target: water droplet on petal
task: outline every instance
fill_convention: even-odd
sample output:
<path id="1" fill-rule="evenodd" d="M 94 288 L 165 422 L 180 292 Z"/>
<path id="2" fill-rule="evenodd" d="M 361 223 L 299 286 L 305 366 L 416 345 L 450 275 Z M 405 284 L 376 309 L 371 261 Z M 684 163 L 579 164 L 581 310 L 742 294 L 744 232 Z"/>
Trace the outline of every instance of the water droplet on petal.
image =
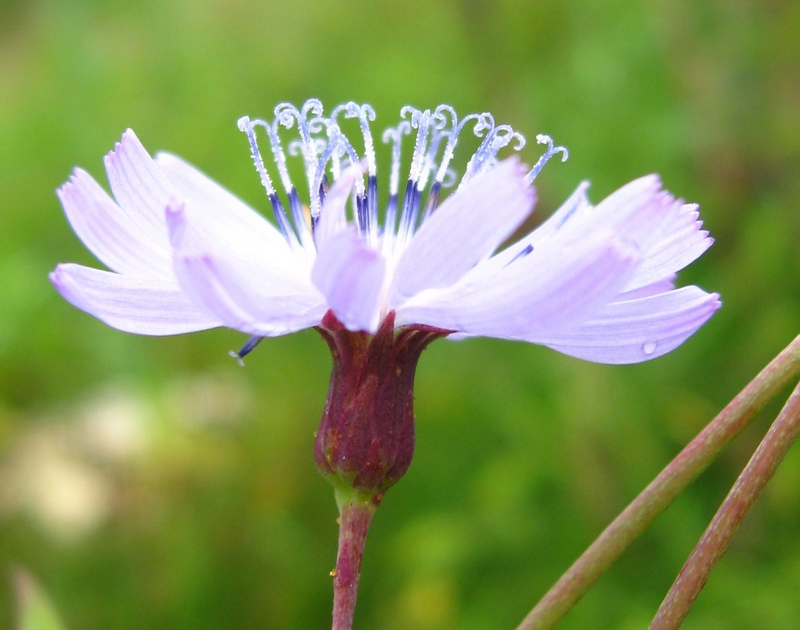
<path id="1" fill-rule="evenodd" d="M 642 347 L 643 352 L 647 355 L 652 355 L 655 351 L 657 347 L 657 342 L 645 342 Z"/>

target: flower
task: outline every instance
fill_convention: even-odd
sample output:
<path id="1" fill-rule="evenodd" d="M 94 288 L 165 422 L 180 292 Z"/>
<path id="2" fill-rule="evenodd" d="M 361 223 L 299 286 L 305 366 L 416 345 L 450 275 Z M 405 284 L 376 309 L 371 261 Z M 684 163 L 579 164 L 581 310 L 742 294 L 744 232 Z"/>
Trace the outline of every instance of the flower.
<path id="1" fill-rule="evenodd" d="M 236 355 L 240 360 L 263 338 L 315 327 L 329 345 L 333 359 L 332 377 L 313 453 L 318 469 L 333 483 L 340 514 L 339 552 L 334 577 L 333 628 L 351 628 L 364 544 L 371 518 L 388 488 L 406 473 L 414 451 L 413 380 L 418 359 L 428 343 L 440 337 L 481 335 L 539 343 L 584 359 L 608 363 L 635 363 L 670 352 L 696 331 L 720 305 L 718 296 L 694 287 L 674 288 L 675 273 L 701 255 L 713 243 L 699 221 L 697 210 L 664 192 L 657 176 L 643 177 L 621 188 L 594 208 L 587 200 L 585 182 L 545 223 L 507 247 L 502 247 L 530 215 L 536 198 L 531 183 L 549 158 L 566 151 L 545 135 L 536 138 L 548 148 L 529 172 L 514 158 L 498 161 L 498 151 L 511 144 L 521 150 L 525 138 L 483 113 L 459 119 L 449 105 L 423 111 L 404 107 L 399 124 L 383 134 L 392 154 L 387 202 L 380 213 L 376 155 L 370 124 L 376 117 L 371 107 L 350 102 L 324 116 L 321 102 L 309 99 L 301 108 L 279 104 L 272 123 L 242 117 L 239 122 L 275 216 L 275 226 L 181 159 L 164 153 L 152 159 L 130 129 L 104 161 L 114 199 L 80 168 L 58 192 L 69 222 L 81 240 L 111 272 L 73 264 L 59 264 L 49 278 L 70 303 L 120 330 L 151 335 L 178 334 L 225 325 L 253 336 Z M 460 135 L 468 124 L 480 140 L 455 191 L 439 204 L 442 188 L 455 183 L 454 153 Z M 279 131 L 296 128 L 299 138 L 287 144 L 289 155 L 300 155 L 309 194 L 304 205 L 293 183 Z M 266 132 L 284 195 L 279 196 L 258 149 L 257 127 Z M 405 192 L 399 188 L 402 138 L 416 132 Z M 357 126 L 364 152 L 359 154 L 343 126 Z"/>
<path id="2" fill-rule="evenodd" d="M 170 335 L 226 326 L 253 336 L 238 355 L 243 357 L 260 339 L 314 327 L 324 329 L 323 318 L 330 312 L 345 330 L 373 335 L 391 314 L 395 330 L 437 330 L 439 335 L 488 336 L 542 344 L 569 355 L 604 363 L 632 363 L 652 359 L 674 349 L 695 332 L 720 305 L 718 296 L 693 286 L 674 288 L 675 273 L 701 255 L 713 242 L 698 220 L 697 207 L 672 198 L 653 175 L 629 183 L 594 207 L 588 202 L 585 182 L 547 221 L 506 248 L 500 247 L 530 215 L 536 198 L 531 183 L 546 161 L 563 150 L 545 136 L 536 137 L 548 149 L 532 170 L 526 172 L 515 158 L 498 161 L 497 152 L 510 144 L 522 149 L 524 138 L 506 125 L 496 125 L 489 114 L 474 114 L 459 120 L 452 108 L 442 105 L 433 111 L 402 108 L 400 123 L 382 136 L 392 153 L 388 200 L 380 212 L 376 153 L 370 126 L 376 115 L 370 106 L 346 103 L 324 117 L 321 102 L 311 99 L 300 108 L 279 104 L 272 123 L 242 117 L 238 125 L 247 135 L 255 165 L 272 206 L 275 226 L 183 160 L 163 152 L 152 159 L 130 129 L 104 160 L 114 200 L 84 171 L 77 168 L 58 194 L 74 232 L 111 272 L 73 264 L 59 264 L 49 278 L 67 301 L 119 330 L 148 335 Z M 440 203 L 441 190 L 455 181 L 452 163 L 459 134 L 470 124 L 480 141 L 455 191 Z M 280 129 L 296 129 L 299 137 L 287 145 L 289 155 L 300 155 L 309 193 L 304 206 L 292 181 Z M 279 196 L 258 149 L 256 129 L 265 131 L 285 195 Z M 399 191 L 402 138 L 416 132 L 406 192 Z M 361 155 L 341 126 L 358 125 Z"/>

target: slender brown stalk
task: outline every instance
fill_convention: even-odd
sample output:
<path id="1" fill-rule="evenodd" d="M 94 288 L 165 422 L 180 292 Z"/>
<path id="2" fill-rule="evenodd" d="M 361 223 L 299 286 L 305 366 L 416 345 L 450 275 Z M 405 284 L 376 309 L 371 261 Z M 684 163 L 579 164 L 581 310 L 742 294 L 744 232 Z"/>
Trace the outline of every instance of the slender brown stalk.
<path id="1" fill-rule="evenodd" d="M 736 530 L 757 499 L 800 433 L 800 383 L 795 389 L 786 404 L 725 499 L 668 592 L 650 626 L 650 630 L 667 630 L 678 628 L 688 613 L 699 593 L 705 585 L 711 571 L 726 550 Z"/>
<path id="2" fill-rule="evenodd" d="M 798 336 L 705 427 L 602 533 L 545 595 L 516 630 L 541 630 L 554 627 L 581 597 L 621 554 L 680 493 L 710 464 L 728 442 L 746 426 L 760 408 L 800 373 L 800 336 Z"/>
<path id="3" fill-rule="evenodd" d="M 372 516 L 376 508 L 372 502 L 347 501 L 340 503 L 340 520 L 339 547 L 336 568 L 333 573 L 334 593 L 334 601 L 332 630 L 351 630 L 352 626 L 359 582 L 361 565 L 365 543 Z"/>

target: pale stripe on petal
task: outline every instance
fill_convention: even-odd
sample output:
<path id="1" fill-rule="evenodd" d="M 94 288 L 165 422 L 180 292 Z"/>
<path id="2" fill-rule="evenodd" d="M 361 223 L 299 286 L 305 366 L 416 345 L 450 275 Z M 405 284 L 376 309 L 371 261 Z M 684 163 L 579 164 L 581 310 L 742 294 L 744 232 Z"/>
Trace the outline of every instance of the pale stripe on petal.
<path id="1" fill-rule="evenodd" d="M 153 236 L 157 246 L 167 248 L 168 237 L 164 217 L 164 210 L 170 198 L 175 195 L 175 191 L 140 142 L 132 130 L 128 129 L 123 135 L 121 141 L 115 145 L 115 149 L 104 157 L 104 161 L 111 189 L 117 202 L 134 223 Z"/>
<path id="2" fill-rule="evenodd" d="M 589 186 L 588 182 L 582 182 L 564 203 L 545 221 L 526 236 L 517 241 L 481 264 L 482 272 L 490 272 L 503 267 L 524 255 L 524 251 L 531 251 L 562 228 L 568 230 L 568 221 L 578 220 L 585 212 L 591 211 L 592 207 L 586 195 Z"/>
<path id="3" fill-rule="evenodd" d="M 571 248 L 555 253 L 545 246 L 493 274 L 475 274 L 450 289 L 424 292 L 397 309 L 398 325 L 418 323 L 469 334 L 532 341 L 543 335 L 554 333 L 589 319 L 617 295 L 631 276 L 640 259 L 637 250 L 622 242 L 609 232 L 603 232 Z"/>
<path id="4" fill-rule="evenodd" d="M 539 338 L 536 342 L 552 348 L 562 353 L 595 362 L 613 364 L 635 363 L 649 360 L 670 352 L 681 344 L 702 326 L 721 305 L 718 294 L 709 294 L 694 286 L 690 286 L 640 299 L 609 304 L 598 317 L 584 323 L 574 329 L 557 335 Z"/>
<path id="5" fill-rule="evenodd" d="M 110 326 L 121 331 L 147 335 L 170 335 L 192 332 L 221 326 L 221 322 L 198 307 L 185 296 L 175 282 L 155 279 L 142 279 L 72 264 L 60 264 L 49 276 L 54 286 L 65 299 L 78 308 L 94 316 Z"/>
<path id="6" fill-rule="evenodd" d="M 195 221 L 196 215 L 180 201 L 172 199 L 167 206 L 165 216 L 174 258 L 208 256 L 216 260 L 226 260 L 230 266 L 240 269 L 241 278 L 248 278 L 247 283 L 251 284 L 254 292 L 269 296 L 305 294 L 312 300 L 320 297 L 309 279 L 309 266 L 304 258 L 295 258 L 288 249 L 271 249 L 267 247 L 258 248 L 258 240 L 243 239 L 241 245 L 237 250 L 231 251 L 229 242 L 215 239 L 203 229 L 203 221 Z"/>
<path id="7" fill-rule="evenodd" d="M 421 291 L 449 286 L 456 282 L 479 262 L 485 259 L 514 232 L 529 215 L 535 202 L 535 192 L 525 182 L 525 171 L 516 159 L 509 159 L 492 169 L 480 174 L 451 196 L 422 224 L 397 262 L 388 301 L 389 308 L 394 308 Z"/>
<path id="8" fill-rule="evenodd" d="M 677 275 L 673 273 L 653 283 L 630 290 L 625 291 L 615 298 L 614 302 L 621 302 L 638 299 L 670 291 L 675 288 L 675 282 Z M 634 278 L 639 272 L 640 266 L 634 274 Z M 630 281 L 628 285 L 633 284 Z"/>
<path id="9" fill-rule="evenodd" d="M 193 300 L 202 305 L 228 326 L 253 335 L 276 336 L 316 325 L 327 310 L 324 299 L 311 283 L 307 274 L 299 273 L 286 265 L 270 264 L 263 266 L 255 265 L 247 258 L 233 256 L 223 248 L 218 249 L 201 237 L 190 222 L 181 205 L 169 205 L 167 212 L 167 221 L 173 248 L 175 274 L 181 287 Z"/>
<path id="10" fill-rule="evenodd" d="M 698 220 L 699 213 L 695 204 L 676 204 L 669 209 L 670 217 L 662 227 L 661 231 L 650 245 L 644 258 L 643 263 L 631 281 L 629 289 L 645 286 L 666 276 L 678 272 L 702 255 L 714 242 L 706 230 L 701 230 L 702 222 Z"/>
<path id="11" fill-rule="evenodd" d="M 174 280 L 170 249 L 159 246 L 160 235 L 149 230 L 149 225 L 137 224 L 119 207 L 90 175 L 81 169 L 75 169 L 72 178 L 57 191 L 68 220 L 76 234 L 98 259 L 114 271 L 142 277 L 157 277 Z"/>
<path id="12" fill-rule="evenodd" d="M 669 224 L 674 211 L 682 205 L 661 188 L 659 176 L 649 175 L 633 181 L 614 192 L 588 212 L 583 213 L 579 219 L 568 223 L 555 237 L 568 237 L 572 239 L 581 239 L 589 237 L 598 229 L 612 229 L 623 238 L 637 244 L 644 256 L 663 233 L 665 226 Z"/>
<path id="13" fill-rule="evenodd" d="M 209 239 L 223 245 L 233 252 L 241 253 L 245 250 L 260 250 L 270 255 L 290 257 L 292 253 L 285 239 L 275 227 L 264 217 L 214 181 L 192 166 L 176 156 L 165 153 L 156 155 L 155 163 L 167 177 L 178 198 L 185 203 L 193 225 Z"/>
<path id="14" fill-rule="evenodd" d="M 195 301 L 219 318 L 224 325 L 252 335 L 265 336 L 279 336 L 315 326 L 319 323 L 327 308 L 320 295 L 317 300 L 307 294 L 279 294 L 265 295 L 261 286 L 242 268 L 231 265 L 229 260 L 219 260 L 207 255 L 183 256 L 177 255 L 175 262 L 176 274 L 183 290 Z"/>

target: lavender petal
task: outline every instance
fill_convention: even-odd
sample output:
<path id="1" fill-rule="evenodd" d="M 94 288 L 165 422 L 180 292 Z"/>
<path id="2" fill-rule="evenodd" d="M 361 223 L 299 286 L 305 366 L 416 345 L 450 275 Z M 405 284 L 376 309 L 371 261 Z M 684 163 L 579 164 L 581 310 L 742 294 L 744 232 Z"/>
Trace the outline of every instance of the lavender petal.
<path id="1" fill-rule="evenodd" d="M 612 300 L 629 280 L 640 260 L 637 250 L 619 239 L 612 232 L 605 231 L 573 247 L 555 252 L 547 247 L 540 248 L 513 264 L 491 274 L 474 273 L 454 287 L 440 291 L 429 291 L 419 295 L 397 310 L 398 324 L 416 322 L 462 333 L 535 342 L 541 336 L 566 329 L 590 318 Z"/>
<path id="2" fill-rule="evenodd" d="M 62 296 L 73 305 L 97 318 L 112 327 L 125 332 L 157 336 L 193 332 L 220 326 L 221 322 L 200 309 L 184 295 L 174 281 L 155 279 L 143 279 L 90 268 L 74 264 L 60 264 L 49 276 L 52 283 Z"/>
<path id="3" fill-rule="evenodd" d="M 157 246 L 168 249 L 168 237 L 163 215 L 163 208 L 176 193 L 164 175 L 141 144 L 132 130 L 128 129 L 123 135 L 120 142 L 115 145 L 115 149 L 103 158 L 112 192 L 118 204 L 141 229 L 152 236 Z"/>
<path id="4" fill-rule="evenodd" d="M 71 178 L 57 192 L 69 222 L 78 236 L 99 260 L 116 272 L 130 274 L 135 276 L 174 279 L 169 248 L 159 246 L 160 232 L 155 232 L 137 224 L 119 207 L 88 173 L 76 168 Z"/>
<path id="5" fill-rule="evenodd" d="M 698 330 L 721 305 L 718 294 L 714 293 L 709 294 L 694 286 L 689 286 L 645 298 L 609 304 L 598 316 L 567 332 L 540 339 L 536 342 L 546 345 L 562 353 L 595 362 L 611 364 L 626 364 L 647 361 L 672 351 Z"/>
<path id="6" fill-rule="evenodd" d="M 260 214 L 248 206 L 224 188 L 192 166 L 176 156 L 165 153 L 160 153 L 156 156 L 155 163 L 168 179 L 177 198 L 184 202 L 189 210 L 193 224 L 217 242 L 224 241 L 233 252 L 241 249 L 243 241 L 248 240 L 257 244 L 258 249 L 273 251 L 280 250 L 288 257 L 291 252 L 286 241 L 277 229 Z"/>
<path id="7" fill-rule="evenodd" d="M 176 276 L 182 289 L 191 299 L 216 316 L 227 326 L 252 335 L 277 336 L 310 327 L 317 324 L 327 309 L 323 298 L 307 279 L 307 272 L 290 266 L 293 261 L 263 251 L 262 261 L 255 260 L 257 253 L 252 252 L 252 256 L 233 256 L 222 247 L 207 239 L 189 223 L 182 206 L 170 205 L 167 210 L 167 218 L 173 250 L 173 262 Z"/>
<path id="8" fill-rule="evenodd" d="M 365 241 L 358 236 L 355 229 L 351 227 L 329 238 L 319 252 L 311 273 L 312 281 L 325 297 L 331 309 L 346 328 L 355 331 L 362 330 L 372 333 L 376 332 L 381 318 L 380 304 L 386 273 L 386 261 L 380 253 L 367 245 Z"/>
<path id="9" fill-rule="evenodd" d="M 668 218 L 646 252 L 642 266 L 638 269 L 628 288 L 632 289 L 650 284 L 670 274 L 676 273 L 698 258 L 714 243 L 706 230 L 702 230 L 702 222 L 698 220 L 699 213 L 695 204 L 678 204 L 669 207 Z"/>
<path id="10" fill-rule="evenodd" d="M 389 307 L 394 308 L 423 290 L 445 287 L 453 284 L 480 261 L 487 258 L 507 238 L 513 233 L 531 212 L 535 199 L 534 190 L 525 183 L 525 171 L 516 159 L 509 159 L 475 178 L 446 200 L 422 225 L 398 260 L 389 297 Z"/>

